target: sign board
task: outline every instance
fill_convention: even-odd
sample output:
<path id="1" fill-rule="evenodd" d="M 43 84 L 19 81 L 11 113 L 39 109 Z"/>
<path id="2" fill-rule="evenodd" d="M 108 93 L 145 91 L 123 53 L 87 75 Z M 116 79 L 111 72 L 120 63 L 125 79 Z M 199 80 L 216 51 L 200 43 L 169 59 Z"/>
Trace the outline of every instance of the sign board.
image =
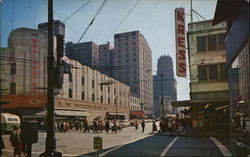
<path id="1" fill-rule="evenodd" d="M 102 137 L 97 137 L 99 136 L 93 138 L 93 145 L 95 150 L 102 150 L 103 146 L 102 148 Z"/>
<path id="2" fill-rule="evenodd" d="M 184 8 L 176 8 L 175 11 L 175 21 L 176 39 L 176 72 L 178 77 L 186 77 L 186 49 L 185 32 L 185 13 Z"/>

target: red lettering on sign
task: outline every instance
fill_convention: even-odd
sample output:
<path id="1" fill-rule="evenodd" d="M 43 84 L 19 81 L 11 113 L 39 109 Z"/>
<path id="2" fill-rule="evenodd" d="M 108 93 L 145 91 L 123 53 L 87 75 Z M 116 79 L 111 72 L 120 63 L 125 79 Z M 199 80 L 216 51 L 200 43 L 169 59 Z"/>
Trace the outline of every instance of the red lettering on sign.
<path id="1" fill-rule="evenodd" d="M 182 73 L 186 73 L 186 64 L 184 63 L 179 63 L 179 72 Z"/>
<path id="2" fill-rule="evenodd" d="M 32 66 L 32 70 L 36 71 L 37 69 L 38 71 L 38 66 Z"/>
<path id="3" fill-rule="evenodd" d="M 37 43 L 38 41 L 38 39 L 32 39 L 33 44 L 34 43 Z"/>
<path id="4" fill-rule="evenodd" d="M 183 37 L 179 37 L 177 38 L 178 42 L 178 46 L 181 47 L 185 47 L 185 38 Z"/>
<path id="5" fill-rule="evenodd" d="M 183 34 L 184 36 L 185 32 L 185 26 L 180 24 L 179 23 L 177 27 L 179 28 L 177 28 L 178 32 L 178 34 Z"/>
<path id="6" fill-rule="evenodd" d="M 177 20 L 183 22 L 184 22 L 184 12 L 177 12 Z"/>
<path id="7" fill-rule="evenodd" d="M 178 56 L 179 60 L 185 60 L 186 56 L 185 58 L 186 54 L 185 56 L 185 51 L 183 50 L 179 50 L 178 52 Z"/>

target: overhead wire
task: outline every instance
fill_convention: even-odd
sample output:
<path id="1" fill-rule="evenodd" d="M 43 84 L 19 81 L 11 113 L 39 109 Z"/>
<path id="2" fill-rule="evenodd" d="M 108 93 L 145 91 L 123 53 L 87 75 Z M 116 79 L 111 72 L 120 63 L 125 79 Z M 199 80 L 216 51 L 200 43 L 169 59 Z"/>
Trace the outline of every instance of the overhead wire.
<path id="1" fill-rule="evenodd" d="M 89 24 L 82 34 L 80 38 L 76 44 L 75 44 L 74 48 L 75 50 L 77 46 L 83 37 L 86 33 L 90 27 L 94 22 L 97 16 L 105 4 L 108 0 L 104 0 L 101 6 L 100 6 L 98 10 Z"/>
<path id="2" fill-rule="evenodd" d="M 126 19 L 135 8 L 141 0 L 137 0 L 137 1 L 126 15 L 122 20 L 117 26 L 114 30 L 107 38 L 105 41 L 106 41 L 110 38 L 109 37 L 113 35 L 120 26 Z"/>

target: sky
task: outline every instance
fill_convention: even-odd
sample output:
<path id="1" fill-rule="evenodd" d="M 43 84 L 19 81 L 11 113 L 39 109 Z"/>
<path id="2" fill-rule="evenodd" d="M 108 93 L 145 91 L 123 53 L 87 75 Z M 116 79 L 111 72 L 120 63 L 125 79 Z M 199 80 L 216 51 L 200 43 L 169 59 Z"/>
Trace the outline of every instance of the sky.
<path id="1" fill-rule="evenodd" d="M 139 30 L 145 37 L 152 51 L 152 61 L 153 69 L 157 71 L 157 60 L 162 55 L 170 55 L 173 60 L 175 72 L 175 19 L 174 12 L 175 8 L 181 7 L 185 9 L 186 31 L 187 29 L 187 25 L 190 21 L 190 0 L 107 0 L 103 7 L 97 15 L 94 22 L 83 37 L 80 42 L 92 41 L 98 44 L 104 44 L 109 41 L 114 46 L 114 34 Z M 0 21 L 1 47 L 6 47 L 9 34 L 12 30 L 22 27 L 37 29 L 37 25 L 40 23 L 47 22 L 47 0 L 0 0 Z M 65 42 L 77 42 L 91 21 L 102 4 L 104 0 L 54 0 L 54 20 L 59 20 L 63 21 L 83 5 L 87 3 L 88 4 L 75 14 L 65 21 Z M 193 9 L 205 18 L 206 20 L 213 19 L 215 11 L 217 0 L 192 0 Z M 174 74 L 177 81 L 177 100 L 189 100 L 189 77 L 184 78 L 178 77 Z M 202 21 L 201 17 L 193 15 L 193 22 Z M 128 14 L 129 12 L 135 5 L 135 8 Z"/>

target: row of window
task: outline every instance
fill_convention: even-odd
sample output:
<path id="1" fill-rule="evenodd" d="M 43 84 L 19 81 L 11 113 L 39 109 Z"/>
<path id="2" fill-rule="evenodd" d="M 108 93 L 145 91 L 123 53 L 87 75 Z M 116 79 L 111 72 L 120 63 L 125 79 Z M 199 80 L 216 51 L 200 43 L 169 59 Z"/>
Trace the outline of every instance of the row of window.
<path id="1" fill-rule="evenodd" d="M 224 64 L 215 64 L 211 65 L 204 65 L 198 66 L 198 77 L 199 81 L 210 80 L 227 80 L 228 78 L 228 73 L 226 67 L 226 65 Z"/>
<path id="2" fill-rule="evenodd" d="M 123 45 L 127 46 L 129 46 L 129 43 L 127 42 Z M 118 47 L 121 47 L 122 45 L 123 44 L 118 43 Z M 133 45 L 136 45 L 136 41 L 133 41 Z M 118 41 L 120 41 L 119 38 Z"/>
<path id="3" fill-rule="evenodd" d="M 225 45 L 224 42 L 226 34 L 224 33 L 221 34 L 212 35 L 204 36 L 199 36 L 196 38 L 197 42 L 197 52 L 216 51 L 219 50 L 223 50 L 225 49 Z"/>
<path id="4" fill-rule="evenodd" d="M 121 51 L 120 47 L 117 51 L 119 54 Z M 127 48 L 124 50 L 127 52 L 129 52 L 129 49 Z M 134 51 L 136 51 L 136 48 L 131 49 Z M 112 56 L 112 55 L 111 54 L 111 56 Z"/>

